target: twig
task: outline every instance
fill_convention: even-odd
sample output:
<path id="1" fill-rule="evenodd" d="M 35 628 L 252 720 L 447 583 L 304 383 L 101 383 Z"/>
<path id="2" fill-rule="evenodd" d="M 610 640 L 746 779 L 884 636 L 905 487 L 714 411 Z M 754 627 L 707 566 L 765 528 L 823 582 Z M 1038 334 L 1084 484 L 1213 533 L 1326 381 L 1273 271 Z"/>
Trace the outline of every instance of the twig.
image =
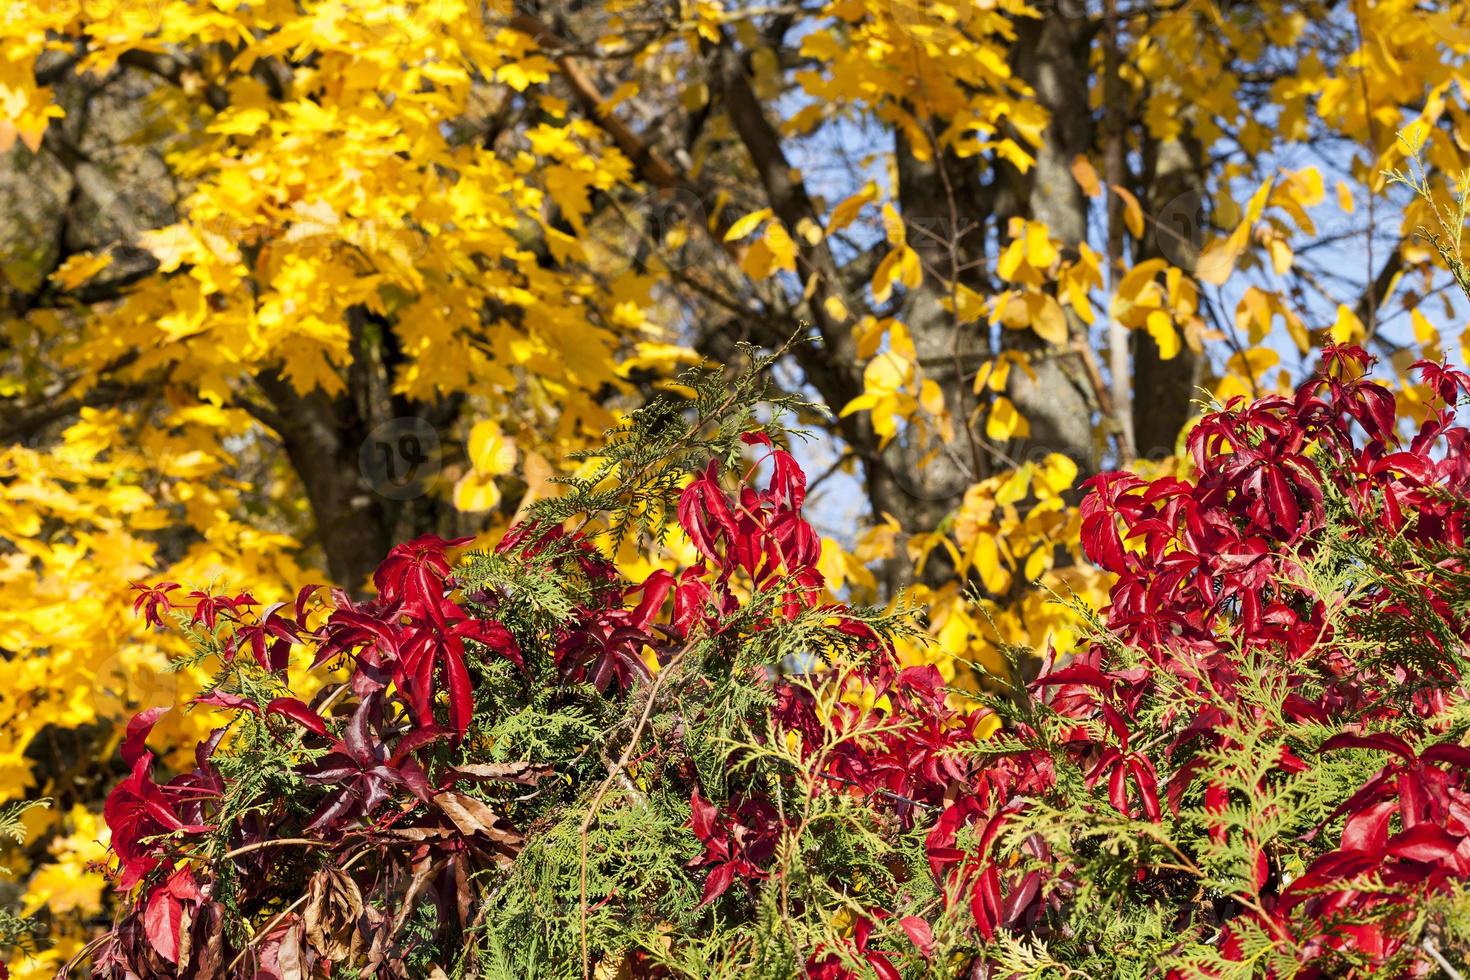
<path id="1" fill-rule="evenodd" d="M 890 791 L 882 789 L 876 789 L 867 794 L 868 798 L 878 796 L 934 812 L 942 811 L 942 807 L 921 801 Z M 828 772 L 821 772 L 820 778 L 827 779 L 848 786 L 861 788 L 861 784 L 857 781 Z"/>
<path id="2" fill-rule="evenodd" d="M 329 847 L 334 845 L 328 842 L 314 839 L 300 838 L 283 838 L 281 839 L 264 840 L 235 849 L 224 854 L 220 860 L 229 860 L 256 851 L 273 847 L 290 846 L 319 847 Z"/>
<path id="3" fill-rule="evenodd" d="M 66 980 L 72 976 L 73 967 L 77 966 L 95 949 L 114 935 L 111 930 L 96 937 L 77 950 L 67 962 L 60 967 L 54 976 L 54 980 Z"/>
<path id="4" fill-rule="evenodd" d="M 846 464 L 852 461 L 855 457 L 849 452 L 842 452 L 837 460 L 815 478 L 809 481 L 807 487 L 808 496 L 812 495 L 819 486 L 834 475 Z"/>
<path id="5" fill-rule="evenodd" d="M 1429 955 L 1451 980 L 1465 980 L 1464 975 L 1458 970 L 1441 954 L 1436 943 L 1432 937 L 1426 937 L 1421 944 L 1421 948 Z"/>

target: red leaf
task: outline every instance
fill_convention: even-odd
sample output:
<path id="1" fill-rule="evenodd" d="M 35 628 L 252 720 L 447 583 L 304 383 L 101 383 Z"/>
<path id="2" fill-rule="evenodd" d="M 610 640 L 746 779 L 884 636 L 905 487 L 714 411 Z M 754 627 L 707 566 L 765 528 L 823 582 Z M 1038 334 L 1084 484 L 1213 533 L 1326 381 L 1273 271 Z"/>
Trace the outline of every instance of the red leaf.
<path id="1" fill-rule="evenodd" d="M 1451 861 L 1460 842 L 1442 828 L 1428 823 L 1421 823 L 1389 839 L 1386 849 L 1392 855 L 1424 863 L 1439 863 Z"/>
<path id="2" fill-rule="evenodd" d="M 1150 821 L 1157 823 L 1161 817 L 1156 775 L 1147 758 L 1139 754 L 1134 754 L 1129 761 L 1128 766 L 1139 793 L 1145 817 Z"/>
<path id="3" fill-rule="evenodd" d="M 712 837 L 719 811 L 713 804 L 703 798 L 696 789 L 691 798 L 691 827 L 696 837 L 703 841 L 707 841 Z"/>
<path id="4" fill-rule="evenodd" d="M 294 697 L 277 697 L 270 702 L 266 709 L 266 714 L 279 714 L 296 722 L 311 731 L 324 737 L 328 735 L 327 725 L 323 718 L 304 703 Z"/>
<path id="5" fill-rule="evenodd" d="M 1321 745 L 1319 751 L 1324 752 L 1347 748 L 1358 748 L 1390 752 L 1410 761 L 1414 760 L 1414 753 L 1404 740 L 1395 735 L 1381 733 L 1377 734 L 1363 735 L 1344 733 L 1329 739 Z"/>
<path id="6" fill-rule="evenodd" d="M 866 957 L 869 964 L 873 969 L 876 976 L 881 980 L 901 980 L 901 975 L 885 955 L 879 952 L 870 952 Z"/>
<path id="7" fill-rule="evenodd" d="M 1000 920 L 1002 908 L 999 891 L 998 876 L 994 867 L 990 866 L 977 875 L 970 901 L 971 911 L 983 938 L 987 940 L 991 939 Z"/>
<path id="8" fill-rule="evenodd" d="M 451 645 L 446 645 L 444 649 L 443 665 L 449 697 L 449 710 L 451 727 L 461 737 L 467 732 L 473 711 L 473 699 L 471 682 L 464 659 L 462 646 L 457 641 Z"/>
<path id="9" fill-rule="evenodd" d="M 1345 821 L 1341 838 L 1342 849 L 1378 852 L 1386 846 L 1390 819 L 1397 810 L 1397 804 L 1391 800 L 1383 800 L 1353 814 Z"/>
<path id="10" fill-rule="evenodd" d="M 150 895 L 144 911 L 144 929 L 150 944 L 169 963 L 177 963 L 180 943 L 180 928 L 183 910 L 182 905 L 171 896 L 165 887 L 160 885 L 155 888 Z"/>
<path id="11" fill-rule="evenodd" d="M 304 629 L 306 622 L 306 606 L 309 599 L 323 586 L 316 584 L 309 584 L 304 586 L 298 591 L 294 606 L 295 621 Z"/>
<path id="12" fill-rule="evenodd" d="M 133 767 L 146 752 L 146 740 L 158 718 L 168 711 L 168 706 L 150 708 L 136 714 L 127 724 L 125 736 L 120 749 L 122 759 L 129 767 Z"/>
<path id="13" fill-rule="evenodd" d="M 908 916 L 900 920 L 900 924 L 903 929 L 915 946 L 926 959 L 931 956 L 934 942 L 931 928 L 925 920 L 917 916 Z"/>
<path id="14" fill-rule="evenodd" d="M 646 629 L 653 621 L 674 584 L 674 576 L 666 570 L 661 569 L 653 571 L 639 588 L 643 591 L 643 598 L 632 615 L 632 621 L 639 629 Z"/>
<path id="15" fill-rule="evenodd" d="M 256 714 L 261 714 L 260 706 L 250 699 L 243 696 L 222 691 L 216 690 L 206 695 L 195 698 L 192 703 L 206 706 L 215 707 L 231 710 L 244 710 Z"/>
<path id="16" fill-rule="evenodd" d="M 1007 896 L 1002 909 L 1002 924 L 1013 925 L 1036 898 L 1040 890 L 1041 878 L 1038 872 L 1033 871 L 1026 874 L 1018 885 L 1014 887 Z"/>
<path id="17" fill-rule="evenodd" d="M 732 883 L 734 870 L 733 864 L 725 863 L 716 866 L 712 869 L 706 881 L 702 896 L 701 905 L 706 905 L 714 901 L 728 889 Z"/>
<path id="18" fill-rule="evenodd" d="M 1257 894 L 1265 885 L 1269 876 L 1269 865 L 1267 857 L 1263 849 L 1256 845 L 1254 849 L 1252 872 L 1253 889 Z"/>
<path id="19" fill-rule="evenodd" d="M 1120 761 L 1113 766 L 1109 778 L 1109 800 L 1113 807 L 1124 815 L 1130 815 L 1126 789 L 1127 767 Z"/>
<path id="20" fill-rule="evenodd" d="M 1033 682 L 1035 686 L 1046 686 L 1072 684 L 1095 687 L 1101 690 L 1107 690 L 1112 684 L 1111 678 L 1095 667 L 1084 663 L 1074 663 L 1064 667 L 1041 675 Z"/>
<path id="21" fill-rule="evenodd" d="M 159 954 L 170 963 L 178 963 L 182 927 L 186 901 L 197 905 L 200 895 L 189 867 L 182 867 L 165 882 L 155 886 L 150 892 L 144 908 L 143 923 L 148 941 Z"/>

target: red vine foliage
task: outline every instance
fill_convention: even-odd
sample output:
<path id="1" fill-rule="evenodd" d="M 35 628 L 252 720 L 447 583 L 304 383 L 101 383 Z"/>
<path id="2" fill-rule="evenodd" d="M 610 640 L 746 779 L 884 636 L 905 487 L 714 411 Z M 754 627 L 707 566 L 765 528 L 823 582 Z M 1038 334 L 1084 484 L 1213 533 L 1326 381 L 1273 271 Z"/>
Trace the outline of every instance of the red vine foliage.
<path id="1" fill-rule="evenodd" d="M 566 872 L 569 913 L 519 920 L 560 952 L 555 975 L 578 975 L 603 962 L 642 976 L 691 975 L 683 940 L 724 932 L 752 974 L 819 978 L 1046 975 L 1047 964 L 1102 976 L 1129 956 L 1148 956 L 1174 976 L 1428 974 L 1470 918 L 1458 902 L 1470 873 L 1470 718 L 1463 684 L 1470 598 L 1465 539 L 1470 493 L 1470 433 L 1454 416 L 1470 377 L 1439 364 L 1418 365 L 1432 402 L 1416 432 L 1401 435 L 1394 396 L 1364 375 L 1368 356 L 1357 348 L 1327 348 L 1323 375 L 1288 397 L 1234 403 L 1200 421 L 1187 437 L 1193 476 L 1148 481 L 1128 472 L 1094 477 L 1081 506 L 1087 556 L 1117 578 L 1091 647 L 976 705 L 945 689 L 936 669 L 898 664 L 889 620 L 830 601 L 816 567 L 821 546 L 801 514 L 806 480 L 791 456 L 760 432 L 746 435 L 771 474 L 767 486 L 728 488 L 716 462 L 694 474 L 678 497 L 677 520 L 702 557 L 693 567 L 627 584 L 588 537 L 557 520 L 516 527 L 484 561 L 510 560 L 562 586 L 567 608 L 550 617 L 523 591 L 487 583 L 448 557 L 467 542 L 425 538 L 395 548 L 378 570 L 371 602 L 308 586 L 293 604 L 259 611 L 250 595 L 173 597 L 174 582 L 142 590 L 135 608 L 158 625 L 179 608 L 234 679 L 201 699 L 238 719 L 197 746 L 194 769 L 160 782 L 145 743 L 157 711 L 135 718 L 121 749 L 129 773 L 106 801 L 126 911 L 96 955 L 98 977 L 326 976 L 495 975 L 478 956 L 499 915 L 513 921 L 518 872 L 560 828 L 581 827 L 583 864 Z M 550 713 L 570 705 L 609 721 L 575 753 L 507 759 L 491 730 L 508 705 Z M 678 853 L 668 862 L 618 870 L 615 846 L 585 846 L 609 810 L 634 814 Z M 308 702 L 283 687 L 296 650 L 348 673 Z M 700 731 L 744 731 L 712 769 Z M 659 895 L 635 895 L 638 875 L 661 880 Z M 413 908 L 434 905 L 430 924 L 409 928 Z M 981 737 L 990 712 L 1005 719 L 1000 735 Z M 659 922 L 684 932 L 650 945 Z M 265 745 L 277 770 L 258 772 Z"/>

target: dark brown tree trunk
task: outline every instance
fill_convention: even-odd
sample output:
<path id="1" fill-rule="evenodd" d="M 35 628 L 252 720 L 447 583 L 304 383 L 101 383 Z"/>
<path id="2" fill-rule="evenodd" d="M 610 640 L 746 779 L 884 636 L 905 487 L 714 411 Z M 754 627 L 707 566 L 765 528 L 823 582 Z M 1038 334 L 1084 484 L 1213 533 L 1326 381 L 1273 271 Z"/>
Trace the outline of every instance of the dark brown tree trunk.
<path id="1" fill-rule="evenodd" d="M 391 545 L 384 502 L 363 477 L 359 467 L 359 454 L 366 434 L 345 396 L 329 397 L 319 390 L 300 396 L 288 382 L 277 376 L 259 378 L 260 388 L 268 395 L 279 421 L 273 422 L 287 455 L 305 491 L 315 521 L 316 541 L 324 554 L 331 579 L 354 594 L 362 595 L 371 572 Z"/>
<path id="2" fill-rule="evenodd" d="M 1194 277 L 1207 225 L 1203 152 L 1196 140 L 1181 138 L 1146 142 L 1143 205 L 1153 220 L 1141 250 L 1141 260 L 1161 257 Z M 1156 460 L 1171 454 L 1184 423 L 1193 412 L 1204 359 L 1185 343 L 1173 358 L 1162 359 L 1158 345 L 1146 331 L 1135 331 L 1132 338 L 1133 371 L 1135 395 L 1134 426 L 1138 455 Z"/>
<path id="3" fill-rule="evenodd" d="M 379 333 L 364 311 L 354 310 L 350 312 L 352 361 L 345 391 L 331 397 L 318 388 L 303 394 L 276 372 L 256 379 L 271 406 L 264 420 L 274 428 L 305 491 L 314 519 L 316 540 L 333 581 L 356 595 L 364 594 L 372 571 L 399 537 L 416 535 L 431 527 L 399 527 L 403 507 L 423 495 L 438 466 L 437 439 L 430 421 L 410 416 L 395 417 Z"/>

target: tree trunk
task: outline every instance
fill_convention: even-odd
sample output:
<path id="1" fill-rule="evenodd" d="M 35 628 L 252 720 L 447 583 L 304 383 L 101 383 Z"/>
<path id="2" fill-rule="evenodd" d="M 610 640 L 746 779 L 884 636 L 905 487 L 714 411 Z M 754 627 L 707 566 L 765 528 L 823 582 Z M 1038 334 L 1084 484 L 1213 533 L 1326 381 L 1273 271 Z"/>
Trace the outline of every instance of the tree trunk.
<path id="1" fill-rule="evenodd" d="M 875 511 L 894 514 L 909 532 L 927 532 L 936 528 L 960 503 L 967 488 L 997 467 L 970 424 L 976 408 L 969 381 L 991 353 L 986 324 L 960 324 L 944 306 L 957 282 L 982 294 L 987 288 L 985 241 L 990 215 L 982 198 L 977 160 L 957 158 L 952 152 L 916 154 L 900 127 L 895 136 L 899 207 L 905 222 L 907 242 L 920 256 L 924 272 L 919 286 L 906 295 L 898 317 L 908 328 L 924 378 L 938 385 L 955 430 L 949 440 L 932 430 L 921 434 L 912 424 L 886 447 L 876 465 L 869 468 L 870 497 Z M 949 554 L 935 550 L 926 562 L 922 579 L 933 586 L 953 579 L 954 569 Z"/>
<path id="2" fill-rule="evenodd" d="M 1141 261 L 1161 256 L 1193 278 L 1207 227 L 1203 152 L 1197 141 L 1181 138 L 1147 142 L 1145 155 L 1144 206 L 1155 219 L 1142 247 Z M 1172 359 L 1163 359 L 1156 341 L 1145 331 L 1133 331 L 1132 344 L 1135 392 L 1134 427 L 1138 452 L 1142 458 L 1160 459 L 1173 453 L 1176 439 L 1193 410 L 1204 359 L 1185 344 Z"/>
<path id="3" fill-rule="evenodd" d="M 1073 160 L 1092 146 L 1092 124 L 1088 107 L 1088 55 L 1092 30 L 1086 19 L 1052 13 L 1040 20 L 1023 20 L 1014 49 L 1014 69 L 1034 90 L 1051 117 L 1031 172 L 1023 176 L 1012 171 L 1008 179 L 1017 190 L 1011 196 L 1030 218 L 1045 223 L 1053 236 L 1063 241 L 1063 254 L 1077 255 L 1077 245 L 1087 240 L 1088 200 L 1070 171 Z M 1011 456 L 1023 462 L 1055 452 L 1071 457 L 1083 474 L 1095 472 L 1099 463 L 1089 379 L 1076 350 L 1056 348 L 1030 331 L 1005 331 L 1002 339 L 1005 347 L 1030 357 L 1032 371 L 1012 370 L 1007 394 L 1030 425 L 1030 435 L 1010 447 Z M 1068 322 L 1073 340 L 1087 343 L 1086 327 L 1068 310 Z M 998 221 L 1006 221 L 1009 215 L 999 214 Z"/>
<path id="4" fill-rule="evenodd" d="M 437 464 L 437 438 L 429 421 L 412 417 L 394 418 L 385 366 L 364 311 L 354 310 L 349 313 L 352 330 L 352 359 L 345 392 L 331 397 L 318 388 L 303 394 L 277 372 L 260 376 L 256 383 L 272 404 L 268 422 L 280 437 L 287 455 L 304 488 L 314 518 L 316 537 L 332 580 L 355 596 L 365 595 L 372 571 L 395 542 L 398 504 L 420 497 Z"/>

